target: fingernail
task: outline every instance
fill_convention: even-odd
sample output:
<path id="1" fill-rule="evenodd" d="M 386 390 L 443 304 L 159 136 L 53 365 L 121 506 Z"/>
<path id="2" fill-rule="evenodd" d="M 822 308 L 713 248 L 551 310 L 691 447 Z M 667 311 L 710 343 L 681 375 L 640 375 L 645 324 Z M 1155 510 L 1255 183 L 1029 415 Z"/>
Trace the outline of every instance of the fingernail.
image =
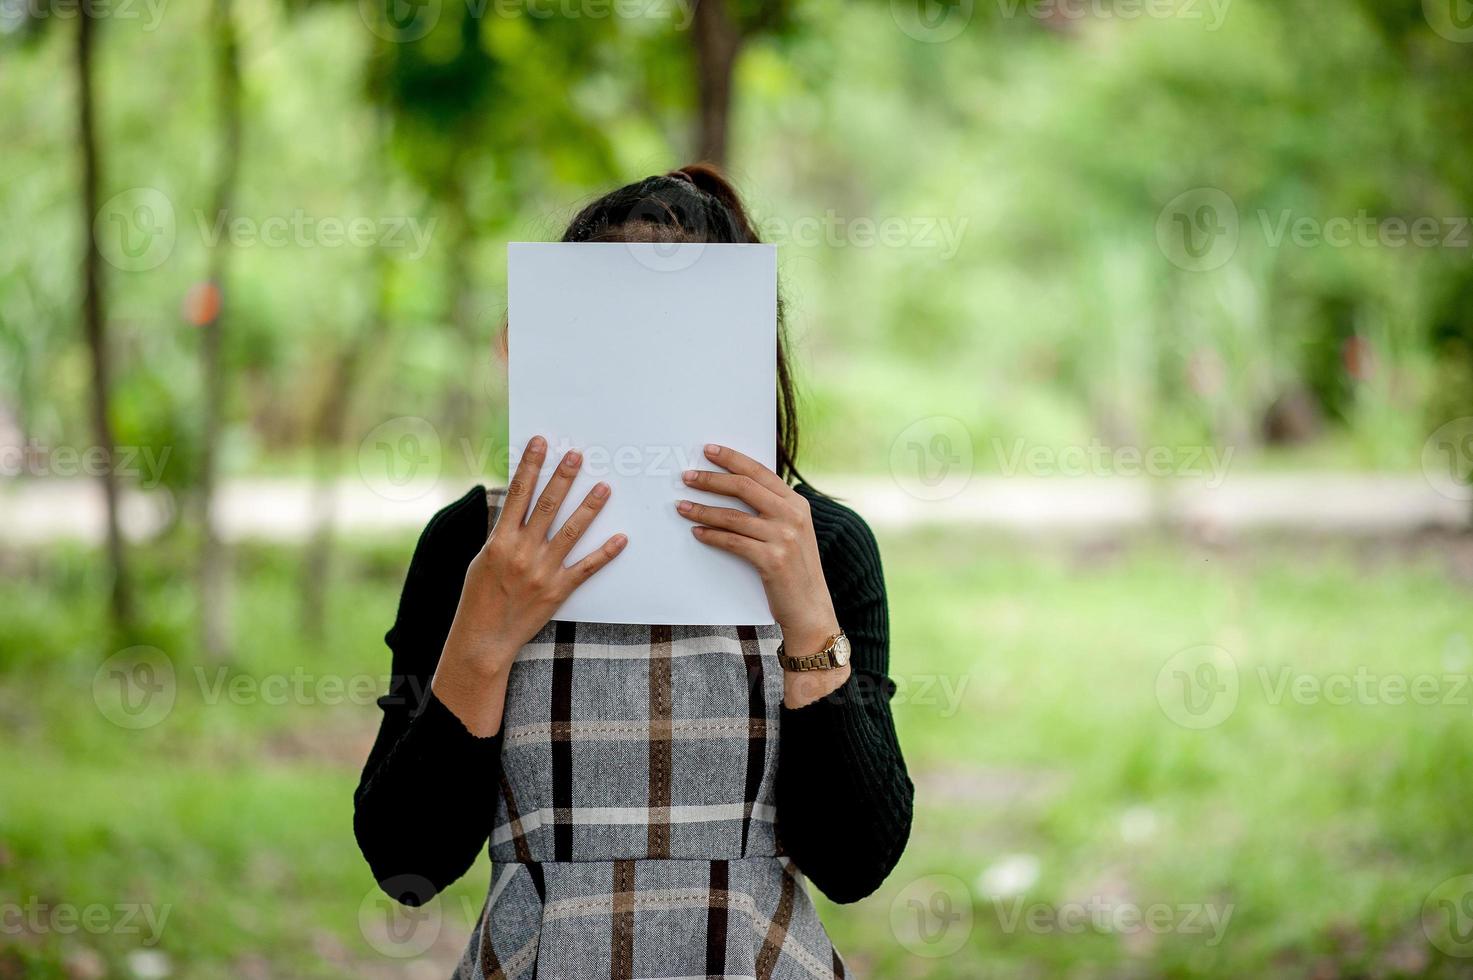
<path id="1" fill-rule="evenodd" d="M 604 482 L 600 482 L 595 485 L 592 491 L 595 498 L 602 499 L 607 497 L 609 493 L 609 485 Z"/>
<path id="2" fill-rule="evenodd" d="M 529 452 L 542 452 L 546 446 L 546 441 L 541 435 L 536 435 L 530 440 L 527 448 Z"/>
<path id="3" fill-rule="evenodd" d="M 721 448 L 718 444 L 707 444 L 705 447 L 705 451 L 707 455 L 714 458 L 720 454 Z"/>
<path id="4" fill-rule="evenodd" d="M 627 544 L 628 540 L 627 535 L 620 533 L 613 536 L 613 543 L 616 548 L 622 549 Z"/>
<path id="5" fill-rule="evenodd" d="M 576 466 L 580 464 L 582 459 L 581 454 L 578 450 L 570 450 L 564 457 L 564 462 L 571 466 Z"/>
<path id="6" fill-rule="evenodd" d="M 695 536 L 700 537 L 704 534 L 705 528 L 701 526 L 696 526 L 692 528 L 692 532 Z"/>
<path id="7" fill-rule="evenodd" d="M 683 514 L 689 513 L 693 508 L 693 502 L 686 500 L 680 500 L 677 505 L 677 510 Z"/>
<path id="8" fill-rule="evenodd" d="M 696 471 L 692 470 L 686 470 L 683 474 L 683 481 L 688 484 L 694 484 L 696 479 Z"/>

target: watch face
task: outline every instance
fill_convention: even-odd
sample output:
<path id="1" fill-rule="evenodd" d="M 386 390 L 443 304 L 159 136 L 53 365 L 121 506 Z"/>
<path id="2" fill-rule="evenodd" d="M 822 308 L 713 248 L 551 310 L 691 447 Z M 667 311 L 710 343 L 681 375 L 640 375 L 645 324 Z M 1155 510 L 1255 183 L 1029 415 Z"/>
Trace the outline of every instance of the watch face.
<path id="1" fill-rule="evenodd" d="M 850 644 L 846 635 L 841 634 L 834 643 L 833 650 L 833 656 L 836 666 L 842 667 L 848 663 L 850 655 Z"/>

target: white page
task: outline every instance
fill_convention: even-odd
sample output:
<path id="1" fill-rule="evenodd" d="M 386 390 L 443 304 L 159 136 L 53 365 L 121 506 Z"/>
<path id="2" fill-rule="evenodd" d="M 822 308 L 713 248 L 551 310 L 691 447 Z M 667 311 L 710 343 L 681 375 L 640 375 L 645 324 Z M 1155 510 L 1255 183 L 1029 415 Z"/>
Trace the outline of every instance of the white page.
<path id="1" fill-rule="evenodd" d="M 552 618 L 592 622 L 704 625 L 770 624 L 773 620 L 759 577 L 750 563 L 698 541 L 674 505 L 681 498 L 746 509 L 732 498 L 690 490 L 680 478 L 686 468 L 718 470 L 703 454 L 703 445 L 713 442 L 738 449 L 771 468 L 775 466 L 776 320 L 776 251 L 771 245 L 578 243 L 513 243 L 508 246 L 509 445 L 514 466 L 532 435 L 544 435 L 550 445 L 538 492 L 565 450 L 577 447 L 586 458 L 553 528 L 557 528 L 599 479 L 612 487 L 608 503 L 567 559 L 572 564 L 619 531 L 630 538 L 622 554 L 573 593 Z"/>

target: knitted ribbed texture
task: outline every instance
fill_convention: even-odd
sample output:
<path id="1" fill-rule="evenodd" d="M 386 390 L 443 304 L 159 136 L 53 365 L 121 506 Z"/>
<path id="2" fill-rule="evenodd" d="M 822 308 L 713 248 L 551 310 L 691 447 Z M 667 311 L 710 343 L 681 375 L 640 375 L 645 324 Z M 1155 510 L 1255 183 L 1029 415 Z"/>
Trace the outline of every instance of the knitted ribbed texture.
<path id="1" fill-rule="evenodd" d="M 484 489 L 477 487 L 436 515 L 427 526 L 414 553 L 394 625 L 385 638 L 393 654 L 390 692 L 379 701 L 384 717 L 355 796 L 355 834 L 375 878 L 395 899 L 419 905 L 466 872 L 486 843 L 495 808 L 501 737 L 477 738 L 430 692 L 429 685 L 454 616 L 466 570 L 486 537 L 488 512 Z M 869 528 L 853 511 L 805 486 L 798 487 L 810 502 L 824 570 L 839 621 L 853 644 L 853 676 L 832 695 L 800 709 L 782 708 L 777 793 L 778 831 L 781 844 L 803 872 L 832 900 L 844 902 L 864 897 L 878 887 L 900 857 L 910 829 L 913 793 L 889 712 L 888 627 L 884 585 L 878 551 Z"/>
<path id="2" fill-rule="evenodd" d="M 831 695 L 798 709 L 783 708 L 777 800 L 780 841 L 798 865 L 833 901 L 848 902 L 867 896 L 883 881 L 900 857 L 911 827 L 913 790 L 897 740 L 889 705 L 893 687 L 888 677 L 888 614 L 881 562 L 873 534 L 861 518 L 843 505 L 799 486 L 810 503 L 824 571 L 839 622 L 852 643 L 852 676 Z"/>

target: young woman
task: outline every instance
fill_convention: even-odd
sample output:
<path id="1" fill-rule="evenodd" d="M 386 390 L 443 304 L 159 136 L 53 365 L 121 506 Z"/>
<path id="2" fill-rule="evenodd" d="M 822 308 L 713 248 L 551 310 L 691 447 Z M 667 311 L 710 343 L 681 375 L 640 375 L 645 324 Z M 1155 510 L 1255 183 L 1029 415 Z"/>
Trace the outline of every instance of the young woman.
<path id="1" fill-rule="evenodd" d="M 538 499 L 531 496 L 548 450 L 544 438 L 532 440 L 505 490 L 475 489 L 433 517 L 419 540 L 391 631 L 392 679 L 379 732 L 355 796 L 356 839 L 381 887 L 401 903 L 419 906 L 466 871 L 488 840 L 494 868 L 490 892 L 456 976 L 569 978 L 834 977 L 845 972 L 801 884 L 800 871 L 835 902 L 852 902 L 871 893 L 895 865 L 909 836 L 913 795 L 889 711 L 887 607 L 879 556 L 871 531 L 857 514 L 797 480 L 793 387 L 780 343 L 777 473 L 727 447 L 706 448 L 718 471 L 687 472 L 688 485 L 743 501 L 756 512 L 671 500 L 701 542 L 750 560 L 761 576 L 777 625 L 741 627 L 633 626 L 548 620 L 566 596 L 616 557 L 626 542 L 620 533 L 576 565 L 564 561 L 610 494 L 598 483 L 561 527 L 551 525 L 582 462 L 576 450 L 564 456 Z M 696 165 L 619 189 L 588 206 L 571 222 L 563 241 L 757 241 L 737 194 L 715 170 Z"/>

